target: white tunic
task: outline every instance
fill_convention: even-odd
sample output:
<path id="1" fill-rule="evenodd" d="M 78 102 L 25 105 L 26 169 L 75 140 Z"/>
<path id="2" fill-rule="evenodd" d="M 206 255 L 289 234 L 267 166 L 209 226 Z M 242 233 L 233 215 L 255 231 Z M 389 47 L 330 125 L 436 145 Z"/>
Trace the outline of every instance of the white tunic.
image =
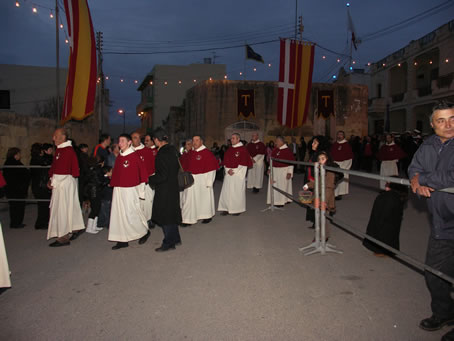
<path id="1" fill-rule="evenodd" d="M 257 188 L 259 189 L 263 187 L 264 167 L 264 154 L 258 154 L 252 159 L 256 162 L 253 163 L 253 167 L 248 170 L 247 181 L 247 188 Z"/>
<path id="2" fill-rule="evenodd" d="M 82 213 L 79 201 L 78 190 L 78 180 L 71 175 L 54 174 L 51 179 L 52 193 L 50 204 L 50 215 L 47 238 L 62 237 L 74 231 L 85 229 Z"/>
<path id="3" fill-rule="evenodd" d="M 209 172 L 200 174 L 192 174 L 194 178 L 194 184 L 184 191 L 182 209 L 182 221 L 186 224 L 195 224 L 199 220 L 212 218 L 215 214 L 215 205 L 213 188 L 213 184 L 215 180 L 216 172 L 215 170 Z"/>
<path id="4" fill-rule="evenodd" d="M 398 175 L 398 169 L 397 164 L 398 160 L 391 160 L 387 161 L 383 161 L 381 162 L 380 173 L 381 176 L 391 176 Z M 385 189 L 386 181 L 380 181 L 380 189 L 384 190 Z"/>
<path id="5" fill-rule="evenodd" d="M 292 184 L 292 178 L 287 179 L 287 174 L 289 173 L 293 176 L 293 171 L 294 165 L 284 167 L 273 167 L 273 180 L 275 181 L 273 185 L 281 190 L 286 192 L 291 195 L 293 195 Z M 274 205 L 284 205 L 289 202 L 292 202 L 292 200 L 284 195 L 275 190 L 273 190 L 274 201 Z M 267 204 L 271 204 L 271 183 L 269 183 L 267 193 Z"/>
<path id="6" fill-rule="evenodd" d="M 225 167 L 225 174 L 222 188 L 219 201 L 218 208 L 219 211 L 226 211 L 231 214 L 241 213 L 246 211 L 246 188 L 245 179 L 247 170 L 247 166 L 240 165 L 236 168 L 232 168 Z M 233 175 L 229 175 L 228 172 L 231 168 L 234 173 Z"/>
<path id="7" fill-rule="evenodd" d="M 0 223 L 0 288 L 9 287 L 11 287 L 10 276 L 9 266 L 8 265 L 6 251 L 3 238 L 2 227 Z"/>
<path id="8" fill-rule="evenodd" d="M 335 196 L 345 195 L 349 193 L 349 174 L 344 173 L 344 177 L 335 188 Z M 339 167 L 343 169 L 350 170 L 350 169 L 352 165 L 352 159 L 348 159 L 350 160 L 339 161 L 335 161 L 335 163 L 340 166 Z"/>
<path id="9" fill-rule="evenodd" d="M 141 204 L 141 208 L 147 221 L 151 220 L 152 214 L 152 210 L 154 195 L 154 191 L 150 186 L 146 185 L 145 188 L 145 200 L 141 200 L 140 202 Z M 143 144 L 141 144 L 137 147 L 133 147 L 134 151 L 140 150 L 146 148 Z"/>

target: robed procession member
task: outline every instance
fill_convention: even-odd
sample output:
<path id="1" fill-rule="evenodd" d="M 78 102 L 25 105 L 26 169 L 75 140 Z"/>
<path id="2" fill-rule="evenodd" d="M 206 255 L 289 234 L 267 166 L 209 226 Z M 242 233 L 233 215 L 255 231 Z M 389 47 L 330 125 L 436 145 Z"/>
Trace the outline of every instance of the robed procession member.
<path id="1" fill-rule="evenodd" d="M 180 156 L 179 157 L 179 161 L 180 165 L 183 170 L 184 171 L 188 171 L 189 165 L 189 161 L 190 153 L 192 150 L 192 139 L 187 139 L 184 143 L 182 151 Z M 183 207 L 185 203 L 189 187 L 187 188 L 186 188 L 182 191 L 180 191 L 180 208 L 183 210 Z M 186 227 L 190 226 L 190 223 L 185 223 L 184 220 L 183 212 L 182 213 L 182 223 L 179 225 L 182 227 Z"/>
<path id="2" fill-rule="evenodd" d="M 0 288 L 7 288 L 11 287 L 10 274 L 7 258 L 5 246 L 3 236 L 2 227 L 0 223 Z M 3 197 L 3 190 L 6 186 L 6 182 L 1 172 L 0 173 L 0 191 L 1 189 L 0 197 Z"/>
<path id="3" fill-rule="evenodd" d="M 144 163 L 148 173 L 147 178 L 155 173 L 155 154 L 154 150 L 150 148 L 146 148 L 144 144 L 141 143 L 141 138 L 139 132 L 135 132 L 131 135 L 132 141 L 132 145 L 133 149 L 137 152 L 140 158 Z M 150 186 L 145 186 L 145 199 L 141 201 L 141 206 L 145 217 L 149 226 L 150 224 L 151 226 L 152 208 L 154 196 L 154 192 Z"/>
<path id="4" fill-rule="evenodd" d="M 291 164 L 273 161 L 272 173 L 273 177 L 271 179 L 271 171 L 269 172 L 270 176 L 270 181 L 268 185 L 267 198 L 267 204 L 271 204 L 271 187 L 274 186 L 287 193 L 292 195 L 292 181 L 294 166 Z M 275 141 L 275 147 L 271 155 L 272 158 L 276 158 L 284 160 L 295 161 L 294 154 L 287 145 L 283 137 L 282 136 L 278 136 Z M 279 192 L 273 189 L 274 203 L 275 206 L 281 207 L 287 203 L 292 202 L 292 200 Z"/>
<path id="5" fill-rule="evenodd" d="M 351 146 L 345 138 L 345 133 L 342 131 L 337 131 L 336 141 L 331 147 L 330 153 L 333 160 L 340 168 L 348 170 L 351 168 L 353 159 L 353 154 Z M 337 200 L 341 200 L 341 196 L 349 193 L 349 175 L 344 173 L 344 179 L 337 184 L 335 192 L 335 196 Z"/>
<path id="6" fill-rule="evenodd" d="M 192 174 L 194 179 L 194 184 L 185 190 L 186 194 L 182 206 L 182 222 L 187 225 L 191 224 L 195 224 L 198 220 L 202 220 L 202 223 L 206 224 L 210 222 L 215 214 L 215 207 L 213 187 L 218 167 L 218 162 L 213 153 L 203 144 L 203 140 L 200 135 L 195 135 L 192 140 L 193 150 L 188 152 L 188 159 L 184 168 Z"/>
<path id="7" fill-rule="evenodd" d="M 251 142 L 246 145 L 246 147 L 252 159 L 253 164 L 252 168 L 248 170 L 247 179 L 247 188 L 250 189 L 252 188 L 254 193 L 258 193 L 263 186 L 264 168 L 264 160 L 266 152 L 266 148 L 265 144 L 261 141 L 259 139 L 258 133 L 253 133 Z"/>
<path id="8" fill-rule="evenodd" d="M 148 179 L 148 172 L 138 153 L 134 151 L 131 145 L 131 136 L 128 134 L 121 134 L 119 138 L 118 144 L 120 148 L 120 152 L 115 161 L 110 184 L 114 188 L 113 193 L 108 240 L 118 242 L 111 248 L 115 250 L 129 246 L 129 241 L 140 239 L 139 244 L 145 243 L 150 234 L 145 216 L 141 207 L 141 201 L 145 199 L 145 186 Z"/>
<path id="9" fill-rule="evenodd" d="M 158 252 L 162 252 L 174 249 L 176 245 L 181 244 L 181 239 L 178 228 L 178 224 L 181 223 L 181 212 L 179 198 L 178 174 L 179 170 L 178 155 L 178 151 L 172 146 L 168 144 L 168 136 L 166 132 L 160 129 L 153 133 L 153 139 L 155 144 L 158 148 L 155 165 L 156 169 L 155 174 L 149 178 L 149 185 L 155 188 L 155 199 L 153 203 L 153 222 L 160 226 L 163 230 L 164 238 L 160 247 L 154 250 Z"/>
<path id="10" fill-rule="evenodd" d="M 225 170 L 225 174 L 217 211 L 221 211 L 221 215 L 228 215 L 226 214 L 238 215 L 246 211 L 246 187 L 245 180 L 247 169 L 252 166 L 252 160 L 247 150 L 240 141 L 240 135 L 237 133 L 233 133 L 230 139 L 232 146 L 227 149 L 224 155 L 223 163 Z"/>
<path id="11" fill-rule="evenodd" d="M 405 154 L 401 148 L 396 144 L 395 144 L 393 135 L 387 133 L 386 138 L 386 142 L 380 149 L 376 157 L 381 161 L 380 174 L 382 176 L 391 176 L 398 175 L 399 173 L 397 164 L 399 160 L 405 157 Z M 386 181 L 380 181 L 380 188 L 384 190 L 385 189 Z"/>
<path id="12" fill-rule="evenodd" d="M 49 175 L 50 179 L 48 185 L 52 192 L 50 204 L 50 215 L 47 239 L 58 238 L 52 243 L 48 246 L 55 247 L 69 245 L 71 240 L 75 240 L 85 228 L 79 201 L 77 176 L 79 178 L 79 166 L 76 154 L 72 146 L 72 142 L 67 140 L 68 136 L 65 128 L 59 128 L 54 133 L 53 140 L 57 148 L 56 149 L 51 167 L 49 171 Z"/>

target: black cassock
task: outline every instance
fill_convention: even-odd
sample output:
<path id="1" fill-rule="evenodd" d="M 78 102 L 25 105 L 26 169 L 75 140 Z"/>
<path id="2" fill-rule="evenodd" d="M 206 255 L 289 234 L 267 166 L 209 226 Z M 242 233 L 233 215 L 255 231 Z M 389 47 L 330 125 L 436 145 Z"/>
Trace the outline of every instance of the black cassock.
<path id="1" fill-rule="evenodd" d="M 399 238 L 402 219 L 403 215 L 404 203 L 397 192 L 392 190 L 380 193 L 375 200 L 374 203 L 367 228 L 366 234 L 398 250 L 399 250 Z M 375 243 L 367 239 L 363 239 L 363 245 L 370 250 L 376 253 L 393 254 Z"/>

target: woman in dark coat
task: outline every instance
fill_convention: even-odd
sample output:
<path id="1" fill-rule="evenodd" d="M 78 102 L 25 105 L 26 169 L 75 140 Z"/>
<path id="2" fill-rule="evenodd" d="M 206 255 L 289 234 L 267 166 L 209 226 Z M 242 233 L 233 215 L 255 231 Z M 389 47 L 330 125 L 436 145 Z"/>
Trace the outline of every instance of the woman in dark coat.
<path id="1" fill-rule="evenodd" d="M 49 168 L 32 168 L 30 172 L 31 174 L 31 186 L 33 195 L 37 199 L 51 199 L 51 191 L 47 186 L 49 179 Z M 52 155 L 49 156 L 48 149 L 53 147 L 51 145 L 47 144 L 34 143 L 31 148 L 31 156 L 30 165 L 45 166 L 50 166 L 52 162 Z M 38 212 L 35 224 L 35 229 L 47 229 L 48 227 L 50 212 L 49 205 L 49 201 L 39 201 L 37 205 L 38 207 Z"/>
<path id="2" fill-rule="evenodd" d="M 22 168 L 5 168 L 3 174 L 7 184 L 6 189 L 6 195 L 8 199 L 25 199 L 27 195 L 30 179 L 30 175 L 28 169 Z M 23 223 L 25 207 L 25 201 L 9 201 L 10 211 L 10 228 L 22 228 L 26 226 Z M 6 158 L 5 165 L 24 166 L 20 160 L 21 158 L 21 152 L 19 148 L 14 147 L 8 149 Z"/>
<path id="3" fill-rule="evenodd" d="M 166 133 L 160 129 L 153 134 L 153 140 L 158 149 L 155 161 L 155 174 L 149 178 L 149 184 L 155 191 L 155 196 L 153 202 L 153 210 L 152 221 L 163 228 L 164 238 L 161 246 L 154 251 L 160 252 L 175 249 L 175 245 L 181 244 L 181 240 L 178 227 L 182 220 L 181 215 L 178 179 L 179 166 L 178 159 L 178 152 L 174 147 L 168 144 L 168 137 Z"/>
<path id="4" fill-rule="evenodd" d="M 387 183 L 384 191 L 378 195 L 374 202 L 367 228 L 366 234 L 398 250 L 400 247 L 399 238 L 404 207 L 408 194 L 408 188 L 403 185 L 392 183 Z M 366 248 L 374 252 L 375 256 L 392 255 L 392 252 L 388 251 L 375 243 L 367 239 L 363 239 L 363 244 Z"/>

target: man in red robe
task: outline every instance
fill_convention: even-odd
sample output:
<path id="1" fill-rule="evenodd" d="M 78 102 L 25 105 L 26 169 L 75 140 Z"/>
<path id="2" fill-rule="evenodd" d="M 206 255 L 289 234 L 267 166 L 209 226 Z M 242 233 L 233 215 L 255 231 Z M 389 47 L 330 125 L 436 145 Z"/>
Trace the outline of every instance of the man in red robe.
<path id="1" fill-rule="evenodd" d="M 258 133 L 253 133 L 251 141 L 246 147 L 252 159 L 253 163 L 253 167 L 248 170 L 247 181 L 247 189 L 253 188 L 253 193 L 258 193 L 263 186 L 264 166 L 264 159 L 266 151 L 266 147 L 264 143 L 259 140 Z"/>
<path id="2" fill-rule="evenodd" d="M 270 179 L 267 195 L 267 204 L 271 204 L 271 186 L 273 185 L 283 191 L 293 196 L 292 185 L 292 179 L 294 166 L 291 164 L 275 161 L 273 160 L 273 179 L 269 171 Z M 275 141 L 276 148 L 275 146 L 270 157 L 284 160 L 295 161 L 295 158 L 292 150 L 287 145 L 283 137 L 282 136 L 278 136 Z M 287 203 L 292 202 L 292 200 L 279 192 L 273 189 L 274 205 L 278 207 L 281 207 Z"/>
<path id="3" fill-rule="evenodd" d="M 339 165 L 340 168 L 349 170 L 351 168 L 353 159 L 353 153 L 350 145 L 346 139 L 344 131 L 337 131 L 336 142 L 332 146 L 330 152 L 332 158 L 335 163 Z M 335 196 L 338 201 L 343 197 L 341 196 L 349 193 L 349 178 L 348 174 L 344 174 L 344 178 L 337 185 L 335 191 Z"/>
<path id="4" fill-rule="evenodd" d="M 68 134 L 64 128 L 59 128 L 54 132 L 53 141 L 57 147 L 49 173 L 49 181 L 48 186 L 52 191 L 50 206 L 50 215 L 47 239 L 58 238 L 48 246 L 55 247 L 70 245 L 70 240 L 75 240 L 85 227 L 83 220 L 81 208 L 79 204 L 78 193 L 78 186 L 77 177 L 79 177 L 79 166 L 76 154 L 72 146 L 72 142 L 67 140 Z"/>
<path id="5" fill-rule="evenodd" d="M 245 148 L 240 140 L 240 135 L 237 133 L 233 133 L 230 139 L 232 146 L 227 149 L 224 155 L 223 163 L 225 170 L 225 175 L 218 206 L 218 210 L 221 211 L 221 215 L 233 214 L 237 216 L 246 211 L 246 187 L 245 180 L 247 169 L 253 166 L 252 160 L 246 148 Z"/>
<path id="6" fill-rule="evenodd" d="M 139 244 L 145 243 L 150 234 L 145 216 L 141 207 L 141 201 L 145 199 L 145 185 L 148 180 L 148 172 L 144 163 L 137 152 L 135 152 L 131 145 L 131 136 L 128 134 L 122 134 L 119 138 L 120 153 L 116 159 L 112 174 L 110 185 L 114 188 L 113 193 L 109 232 L 108 240 L 118 242 L 111 248 L 115 250 L 129 246 L 129 241 L 140 239 Z"/>
<path id="7" fill-rule="evenodd" d="M 399 146 L 395 144 L 394 140 L 394 136 L 391 134 L 386 134 L 386 142 L 380 149 L 377 155 L 377 159 L 381 161 L 380 174 L 382 176 L 394 176 L 399 174 L 397 164 L 398 161 L 406 156 L 406 155 L 403 151 Z M 386 181 L 380 181 L 380 187 L 383 191 L 385 189 Z"/>
<path id="8" fill-rule="evenodd" d="M 195 135 L 192 140 L 193 149 L 187 153 L 187 161 L 185 161 L 185 170 L 189 171 L 193 176 L 194 180 L 194 184 L 186 189 L 185 197 L 182 206 L 182 226 L 186 226 L 197 223 L 198 220 L 202 220 L 203 225 L 211 222 L 212 218 L 215 214 L 215 207 L 213 187 L 218 166 L 217 160 L 211 151 L 203 145 L 203 138 L 199 135 Z"/>

